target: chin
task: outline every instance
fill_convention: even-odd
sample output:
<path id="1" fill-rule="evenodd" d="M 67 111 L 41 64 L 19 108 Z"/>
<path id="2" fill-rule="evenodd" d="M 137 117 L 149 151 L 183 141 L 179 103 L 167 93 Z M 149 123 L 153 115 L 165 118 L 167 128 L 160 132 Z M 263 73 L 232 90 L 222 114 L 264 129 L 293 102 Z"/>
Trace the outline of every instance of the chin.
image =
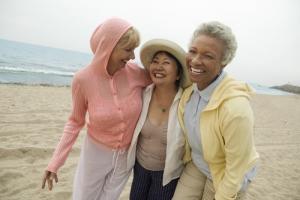
<path id="1" fill-rule="evenodd" d="M 164 84 L 163 83 L 159 81 L 155 81 L 154 79 L 154 81 L 152 80 L 155 86 L 159 86 Z"/>
<path id="2" fill-rule="evenodd" d="M 197 78 L 190 74 L 190 77 L 189 75 L 191 82 L 196 83 L 199 81 L 199 78 Z"/>
<path id="3" fill-rule="evenodd" d="M 194 80 L 191 79 L 191 82 L 194 83 L 198 84 L 198 81 Z"/>

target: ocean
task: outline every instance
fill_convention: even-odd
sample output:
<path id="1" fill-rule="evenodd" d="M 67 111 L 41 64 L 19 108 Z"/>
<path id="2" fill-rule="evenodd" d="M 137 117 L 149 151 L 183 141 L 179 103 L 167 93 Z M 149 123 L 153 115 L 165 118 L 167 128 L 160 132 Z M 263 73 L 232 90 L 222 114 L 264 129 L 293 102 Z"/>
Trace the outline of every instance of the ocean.
<path id="1" fill-rule="evenodd" d="M 48 85 L 65 86 L 70 85 L 74 74 L 77 70 L 87 65 L 92 60 L 92 55 L 90 54 L 73 51 L 30 44 L 0 39 L 0 83 L 34 84 L 41 85 Z"/>
<path id="2" fill-rule="evenodd" d="M 19 42 L 0 39 L 0 83 L 13 84 L 45 85 L 64 86 L 70 86 L 74 73 L 88 64 L 92 58 L 92 54 L 42 46 Z M 249 83 L 256 91 L 256 93 L 274 95 L 289 95 L 290 93 L 285 92 L 254 83 Z"/>

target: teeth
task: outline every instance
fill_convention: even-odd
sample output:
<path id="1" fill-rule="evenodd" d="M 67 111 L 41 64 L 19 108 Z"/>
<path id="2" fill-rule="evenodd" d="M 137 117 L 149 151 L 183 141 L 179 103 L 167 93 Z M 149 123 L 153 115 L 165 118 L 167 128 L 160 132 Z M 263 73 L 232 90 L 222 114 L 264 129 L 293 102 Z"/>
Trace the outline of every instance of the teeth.
<path id="1" fill-rule="evenodd" d="M 199 74 L 204 72 L 204 70 L 192 68 L 191 66 L 191 70 L 194 74 L 195 73 Z"/>
<path id="2" fill-rule="evenodd" d="M 158 78 L 160 78 L 164 77 L 164 75 L 157 73 L 155 73 L 154 76 Z"/>

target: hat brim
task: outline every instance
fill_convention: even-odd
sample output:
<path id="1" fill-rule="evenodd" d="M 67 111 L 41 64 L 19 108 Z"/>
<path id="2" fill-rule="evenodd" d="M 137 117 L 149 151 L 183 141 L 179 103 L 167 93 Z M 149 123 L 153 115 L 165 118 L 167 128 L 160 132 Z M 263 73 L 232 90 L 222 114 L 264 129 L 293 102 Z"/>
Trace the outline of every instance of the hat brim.
<path id="1" fill-rule="evenodd" d="M 188 87 L 191 83 L 189 79 L 187 70 L 186 63 L 185 55 L 186 53 L 180 46 L 173 42 L 168 40 L 162 39 L 154 39 L 147 41 L 141 48 L 140 55 L 140 59 L 144 67 L 148 70 L 151 63 L 154 55 L 158 52 L 163 51 L 167 52 L 171 54 L 178 60 L 181 65 L 182 69 L 182 74 L 180 84 L 182 88 L 184 88 Z"/>

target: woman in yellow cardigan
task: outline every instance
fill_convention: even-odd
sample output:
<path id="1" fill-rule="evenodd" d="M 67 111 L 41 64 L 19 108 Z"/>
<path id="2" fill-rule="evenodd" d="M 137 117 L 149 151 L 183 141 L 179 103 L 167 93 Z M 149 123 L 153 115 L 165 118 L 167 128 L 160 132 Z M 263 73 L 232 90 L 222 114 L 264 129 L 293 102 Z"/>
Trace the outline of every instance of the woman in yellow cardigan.
<path id="1" fill-rule="evenodd" d="M 186 89 L 180 101 L 178 113 L 180 124 L 184 131 L 186 140 L 186 152 L 184 158 L 186 164 L 177 186 L 173 199 L 178 200 L 200 199 L 201 200 L 225 200 L 244 199 L 247 187 L 256 174 L 256 164 L 259 156 L 255 149 L 253 138 L 253 113 L 249 102 L 249 98 L 252 92 L 250 87 L 243 83 L 232 78 L 223 70 L 233 58 L 237 48 L 237 44 L 234 36 L 230 28 L 225 25 L 218 22 L 208 22 L 201 25 L 196 29 L 191 40 L 186 58 L 189 74 L 193 85 Z"/>

